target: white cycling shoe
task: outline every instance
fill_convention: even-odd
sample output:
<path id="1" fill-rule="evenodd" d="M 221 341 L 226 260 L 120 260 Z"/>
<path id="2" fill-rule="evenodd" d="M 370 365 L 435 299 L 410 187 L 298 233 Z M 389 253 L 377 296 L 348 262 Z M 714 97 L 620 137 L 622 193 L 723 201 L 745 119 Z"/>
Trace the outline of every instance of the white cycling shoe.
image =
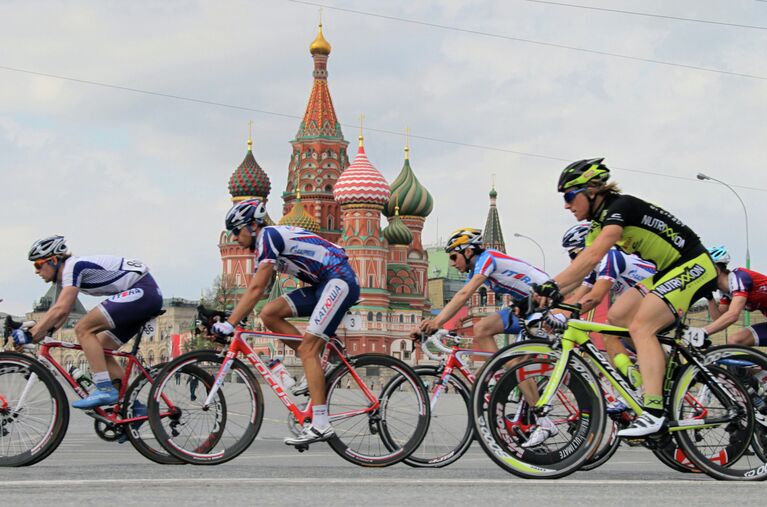
<path id="1" fill-rule="evenodd" d="M 536 447 L 544 443 L 549 438 L 558 434 L 558 429 L 550 420 L 539 420 L 539 424 L 532 433 L 527 441 L 521 444 L 521 447 L 526 448 L 531 448 Z"/>
<path id="2" fill-rule="evenodd" d="M 632 438 L 648 436 L 659 432 L 663 430 L 666 422 L 666 416 L 657 417 L 652 415 L 646 411 L 641 414 L 642 415 L 633 421 L 631 425 L 621 430 L 617 434 L 618 437 L 627 437 Z"/>
<path id="3" fill-rule="evenodd" d="M 335 436 L 335 432 L 331 425 L 324 429 L 319 429 L 310 424 L 311 425 L 304 426 L 303 430 L 297 435 L 293 437 L 288 437 L 283 440 L 285 444 L 296 446 L 313 444 L 311 443 L 326 441 Z"/>

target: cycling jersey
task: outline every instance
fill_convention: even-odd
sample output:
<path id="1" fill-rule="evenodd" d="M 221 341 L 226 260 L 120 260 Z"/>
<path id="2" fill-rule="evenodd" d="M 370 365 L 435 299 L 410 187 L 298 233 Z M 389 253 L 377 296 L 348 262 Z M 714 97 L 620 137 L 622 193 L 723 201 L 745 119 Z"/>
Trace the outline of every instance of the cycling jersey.
<path id="1" fill-rule="evenodd" d="M 729 305 L 733 297 L 739 296 L 746 297 L 746 304 L 745 309 L 749 311 L 760 311 L 767 316 L 767 276 L 760 273 L 742 268 L 736 268 L 730 272 L 728 276 L 729 288 L 728 293 L 723 295 L 720 304 Z"/>
<path id="2" fill-rule="evenodd" d="M 266 262 L 275 264 L 275 268 L 278 272 L 290 274 L 307 283 L 316 284 L 329 278 L 337 277 L 339 271 L 348 265 L 348 258 L 345 252 L 341 247 L 330 242 L 313 233 L 297 227 L 289 226 L 268 226 L 261 229 L 256 242 L 257 260 L 257 265 Z"/>
<path id="3" fill-rule="evenodd" d="M 620 225 L 623 229 L 622 238 L 616 245 L 629 254 L 636 254 L 643 259 L 654 263 L 658 270 L 664 270 L 681 259 L 690 257 L 701 245 L 699 237 L 688 227 L 675 217 L 661 208 L 633 196 L 614 193 L 605 195 L 603 204 L 596 213 L 596 217 L 592 222 L 591 229 L 586 239 L 586 246 L 590 246 L 606 225 Z"/>
<path id="4" fill-rule="evenodd" d="M 97 255 L 99 256 L 71 257 L 64 261 L 61 287 L 75 286 L 86 295 L 99 296 L 112 295 L 129 289 L 150 271 L 148 267 L 140 260 L 107 255 Z"/>
<path id="5" fill-rule="evenodd" d="M 531 294 L 530 284 L 541 284 L 550 279 L 549 275 L 528 263 L 493 249 L 486 249 L 477 259 L 472 270 L 467 277 L 467 281 L 478 274 L 488 277 L 485 283 L 495 292 L 509 294 L 516 300 L 520 300 Z"/>
<path id="6" fill-rule="evenodd" d="M 583 285 L 589 287 L 593 287 L 597 280 L 602 279 L 608 280 L 612 282 L 611 292 L 616 296 L 621 294 L 638 283 L 652 275 L 656 272 L 655 266 L 651 263 L 644 260 L 634 255 L 629 255 L 616 248 L 611 248 L 603 258 L 597 268 L 584 280 Z"/>

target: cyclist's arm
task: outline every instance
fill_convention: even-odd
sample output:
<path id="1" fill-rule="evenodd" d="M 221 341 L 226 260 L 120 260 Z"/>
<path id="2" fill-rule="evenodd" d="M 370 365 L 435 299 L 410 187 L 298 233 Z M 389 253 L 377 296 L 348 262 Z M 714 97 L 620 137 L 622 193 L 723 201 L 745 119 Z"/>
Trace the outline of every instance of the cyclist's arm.
<path id="1" fill-rule="evenodd" d="M 613 281 L 608 279 L 599 279 L 590 291 L 578 300 L 581 306 L 581 311 L 585 313 L 598 306 L 613 286 Z"/>
<path id="2" fill-rule="evenodd" d="M 590 292 L 592 287 L 588 285 L 583 284 L 568 294 L 563 303 L 570 304 L 574 304 L 578 302 L 581 298 Z"/>
<path id="3" fill-rule="evenodd" d="M 583 279 L 599 262 L 616 243 L 621 239 L 623 231 L 623 227 L 613 224 L 604 227 L 599 235 L 590 246 L 583 250 L 567 268 L 554 278 L 560 288 L 561 292 L 565 293 L 574 288 L 576 284 L 581 283 Z"/>
<path id="4" fill-rule="evenodd" d="M 714 321 L 703 328 L 709 335 L 725 329 L 729 326 L 737 321 L 746 304 L 747 300 L 746 296 L 734 296 L 729 304 L 729 308 Z"/>
<path id="5" fill-rule="evenodd" d="M 719 318 L 723 313 L 727 311 L 729 305 L 721 305 L 713 299 L 708 301 L 708 308 L 710 316 L 713 321 Z"/>
<path id="6" fill-rule="evenodd" d="M 433 318 L 431 323 L 435 328 L 439 328 L 454 316 L 466 303 L 473 293 L 486 282 L 487 277 L 480 274 L 476 274 L 457 292 L 434 319 Z"/>
<path id="7" fill-rule="evenodd" d="M 62 326 L 65 322 L 75 304 L 79 290 L 76 286 L 67 286 L 62 289 L 54 305 L 48 310 L 40 321 L 36 325 L 31 328 L 30 332 L 35 342 L 41 340 L 53 329 L 57 329 Z"/>
<path id="8" fill-rule="evenodd" d="M 248 315 L 263 296 L 268 285 L 274 273 L 274 264 L 270 262 L 261 262 L 254 276 L 242 297 L 228 319 L 229 323 L 235 326 Z"/>

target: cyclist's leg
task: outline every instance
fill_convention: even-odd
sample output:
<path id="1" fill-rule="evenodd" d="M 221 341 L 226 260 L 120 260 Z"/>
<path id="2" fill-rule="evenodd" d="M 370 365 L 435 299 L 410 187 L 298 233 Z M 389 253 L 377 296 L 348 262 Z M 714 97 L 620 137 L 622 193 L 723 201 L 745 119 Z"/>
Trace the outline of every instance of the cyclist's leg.
<path id="1" fill-rule="evenodd" d="M 510 308 L 506 308 L 496 313 L 487 316 L 481 319 L 474 327 L 475 334 L 474 339 L 474 345 L 480 350 L 493 352 L 498 350 L 498 346 L 494 338 L 496 334 L 504 333 L 506 328 L 512 326 L 514 321 L 514 317 L 511 313 Z"/>
<path id="2" fill-rule="evenodd" d="M 289 318 L 299 316 L 294 303 L 288 296 L 299 291 L 294 291 L 289 294 L 276 299 L 269 302 L 264 306 L 259 315 L 265 326 L 272 332 L 281 334 L 300 335 L 300 333 L 296 327 L 285 319 Z M 291 340 L 280 340 L 286 345 L 296 351 L 299 345 L 298 342 Z"/>
<path id="3" fill-rule="evenodd" d="M 116 350 L 122 346 L 123 342 L 118 339 L 114 334 L 109 331 L 103 331 L 97 335 L 98 340 L 102 349 Z M 121 379 L 123 375 L 124 370 L 113 356 L 105 356 L 105 361 L 107 370 L 111 380 Z"/>
<path id="4" fill-rule="evenodd" d="M 731 334 L 727 338 L 727 344 L 735 344 L 749 346 L 762 346 L 767 344 L 767 323 L 761 323 L 748 327 L 744 328 Z"/>
<path id="5" fill-rule="evenodd" d="M 636 314 L 646 294 L 646 290 L 640 284 L 620 295 L 611 306 L 608 312 L 607 319 L 609 324 L 621 327 L 628 327 L 630 323 Z M 613 365 L 620 370 L 622 374 L 628 377 L 634 377 L 630 379 L 635 386 L 641 385 L 641 377 L 638 371 L 634 370 L 634 374 L 628 370 L 632 362 L 629 358 L 629 351 L 619 337 L 612 335 L 602 335 L 608 358 Z"/>

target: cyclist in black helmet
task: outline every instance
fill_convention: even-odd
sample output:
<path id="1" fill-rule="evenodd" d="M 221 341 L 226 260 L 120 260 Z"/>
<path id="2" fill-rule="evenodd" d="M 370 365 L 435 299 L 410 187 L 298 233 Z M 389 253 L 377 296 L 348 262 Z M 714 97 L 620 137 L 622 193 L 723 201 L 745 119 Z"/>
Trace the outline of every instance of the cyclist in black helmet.
<path id="1" fill-rule="evenodd" d="M 592 225 L 586 240 L 586 247 L 566 269 L 539 288 L 539 295 L 555 299 L 577 287 L 613 246 L 652 262 L 657 266 L 657 272 L 620 296 L 607 314 L 610 323 L 628 328 L 635 345 L 645 388 L 643 404 L 646 411 L 629 426 L 617 434 L 623 437 L 641 437 L 663 431 L 666 419 L 663 409 L 662 384 L 666 357 L 655 335 L 684 316 L 692 302 L 711 295 L 716 289 L 716 269 L 709 254 L 695 233 L 674 216 L 661 208 L 633 196 L 622 194 L 616 183 L 608 183 L 610 172 L 601 158 L 579 160 L 566 167 L 559 178 L 558 191 L 564 194 L 565 206 L 578 220 L 592 220 Z M 687 335 L 694 345 L 701 345 L 699 336 Z"/>

